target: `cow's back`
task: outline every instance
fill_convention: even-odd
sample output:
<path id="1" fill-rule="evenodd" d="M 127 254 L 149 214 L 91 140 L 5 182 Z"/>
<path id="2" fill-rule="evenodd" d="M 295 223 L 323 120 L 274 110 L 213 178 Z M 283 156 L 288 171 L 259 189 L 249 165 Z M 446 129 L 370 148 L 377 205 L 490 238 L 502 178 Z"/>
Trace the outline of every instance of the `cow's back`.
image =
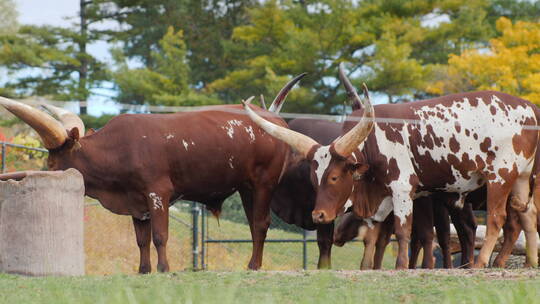
<path id="1" fill-rule="evenodd" d="M 85 139 L 102 144 L 106 151 L 115 146 L 118 153 L 108 156 L 108 166 L 117 166 L 116 175 L 121 175 L 131 180 L 133 184 L 149 185 L 158 180 L 165 180 L 173 184 L 175 197 L 204 202 L 222 199 L 230 195 L 242 185 L 248 184 L 266 173 L 270 182 L 279 178 L 289 150 L 288 146 L 282 142 L 271 137 L 250 120 L 239 105 L 228 106 L 215 106 L 199 111 L 170 114 L 145 114 L 119 115 L 99 131 Z M 287 126 L 282 119 L 266 111 L 264 115 L 269 115 L 268 119 L 277 124 Z"/>
<path id="2" fill-rule="evenodd" d="M 485 183 L 484 176 L 486 171 L 491 173 L 488 178 L 502 178 L 499 173 L 516 163 L 517 170 L 527 170 L 532 156 L 536 148 L 538 134 L 535 129 L 538 121 L 536 106 L 525 100 L 503 93 L 491 91 L 484 91 L 450 95 L 434 99 L 395 105 L 375 105 L 375 115 L 377 119 L 374 130 L 368 139 L 370 151 L 364 152 L 378 158 L 375 163 L 384 164 L 379 167 L 379 175 L 385 174 L 387 184 L 399 179 L 408 181 L 411 176 L 418 176 L 421 188 L 442 190 L 452 192 L 467 192 L 478 188 Z M 343 131 L 351 129 L 355 122 L 347 122 Z M 354 116 L 362 115 L 359 110 Z"/>

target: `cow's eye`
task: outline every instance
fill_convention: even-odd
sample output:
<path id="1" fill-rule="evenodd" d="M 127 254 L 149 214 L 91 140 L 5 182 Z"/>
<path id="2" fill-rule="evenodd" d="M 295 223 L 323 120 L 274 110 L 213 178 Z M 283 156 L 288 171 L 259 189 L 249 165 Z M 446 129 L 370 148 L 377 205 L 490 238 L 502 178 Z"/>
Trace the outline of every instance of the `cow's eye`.
<path id="1" fill-rule="evenodd" d="M 332 178 L 331 176 L 331 181 L 335 182 L 336 180 L 337 182 L 338 177 L 337 176 L 333 176 Z"/>

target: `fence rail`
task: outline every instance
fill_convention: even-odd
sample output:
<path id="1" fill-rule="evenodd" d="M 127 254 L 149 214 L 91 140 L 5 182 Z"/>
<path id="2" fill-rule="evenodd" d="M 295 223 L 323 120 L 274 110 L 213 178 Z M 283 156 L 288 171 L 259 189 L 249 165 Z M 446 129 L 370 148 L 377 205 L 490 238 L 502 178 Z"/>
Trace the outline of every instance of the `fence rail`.
<path id="1" fill-rule="evenodd" d="M 12 143 L 3 141 L 0 141 L 2 157 L 1 158 L 2 162 L 1 163 L 1 173 L 5 173 L 6 171 L 7 165 L 6 161 L 7 151 L 7 147 L 11 147 L 23 149 L 33 151 L 48 153 L 48 150 L 41 148 L 30 147 L 22 145 Z"/>

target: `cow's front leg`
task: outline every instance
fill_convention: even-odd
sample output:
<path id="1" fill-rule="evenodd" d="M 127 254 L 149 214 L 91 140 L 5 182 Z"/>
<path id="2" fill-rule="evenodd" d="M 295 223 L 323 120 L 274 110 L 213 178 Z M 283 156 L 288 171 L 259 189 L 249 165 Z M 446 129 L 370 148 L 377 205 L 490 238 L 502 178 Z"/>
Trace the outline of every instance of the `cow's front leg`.
<path id="1" fill-rule="evenodd" d="M 319 250 L 319 254 L 318 269 L 331 269 L 331 251 L 333 242 L 333 238 L 334 224 L 331 224 L 323 224 L 317 225 L 317 241 Z"/>
<path id="2" fill-rule="evenodd" d="M 363 256 L 360 267 L 361 270 L 369 270 L 374 269 L 374 259 L 376 248 L 377 243 L 379 238 L 382 222 L 373 222 L 370 228 L 368 224 L 368 228 L 363 240 L 364 244 L 364 251 Z"/>
<path id="3" fill-rule="evenodd" d="M 382 269 L 382 264 L 386 248 L 390 241 L 393 230 L 394 232 L 393 225 L 393 214 L 387 217 L 381 224 L 379 235 L 376 244 L 376 249 L 374 259 L 374 264 L 373 269 Z"/>
<path id="4" fill-rule="evenodd" d="M 140 256 L 139 273 L 143 274 L 151 272 L 150 249 L 151 235 L 151 222 L 149 219 L 145 220 L 141 220 L 137 218 L 132 217 L 137 242 L 140 252 Z"/>
<path id="5" fill-rule="evenodd" d="M 432 200 L 427 197 L 422 197 L 415 200 L 413 204 L 413 210 L 411 250 L 411 259 L 409 262 L 409 268 L 412 269 L 416 268 L 416 259 L 417 261 L 420 245 L 423 249 L 423 255 L 422 268 L 432 269 L 434 265 L 433 264 L 433 208 Z M 418 248 L 413 248 L 414 244 Z"/>
<path id="6" fill-rule="evenodd" d="M 409 263 L 408 250 L 412 227 L 412 216 L 413 202 L 409 194 L 411 192 L 395 192 L 394 190 L 393 197 L 394 219 L 394 225 L 395 233 L 398 243 L 398 256 L 396 262 L 396 269 L 408 269 Z"/>
<path id="7" fill-rule="evenodd" d="M 468 203 L 465 203 L 462 209 L 459 209 L 448 205 L 444 207 L 449 212 L 456 231 L 457 231 L 461 249 L 461 267 L 466 268 L 472 267 L 474 260 L 475 238 L 477 225 L 473 210 L 472 209 L 472 204 Z"/>
<path id="8" fill-rule="evenodd" d="M 448 269 L 453 267 L 452 262 L 452 258 L 450 250 L 450 221 L 448 213 L 449 209 L 447 209 L 442 202 L 434 202 L 433 209 L 434 221 L 434 225 L 436 230 L 437 240 L 440 247 L 443 258 L 443 267 Z"/>
<path id="9" fill-rule="evenodd" d="M 150 211 L 151 221 L 152 239 L 158 255 L 157 270 L 161 272 L 169 272 L 169 266 L 166 253 L 166 249 L 168 238 L 169 202 L 169 196 L 161 195 L 155 192 L 150 192 L 148 195 Z"/>

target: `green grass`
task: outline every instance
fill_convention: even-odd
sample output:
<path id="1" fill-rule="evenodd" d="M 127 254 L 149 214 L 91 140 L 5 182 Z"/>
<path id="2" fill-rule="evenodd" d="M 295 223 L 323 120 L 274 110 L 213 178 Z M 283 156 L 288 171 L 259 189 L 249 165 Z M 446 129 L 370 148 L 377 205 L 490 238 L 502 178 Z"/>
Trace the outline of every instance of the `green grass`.
<path id="1" fill-rule="evenodd" d="M 207 245 L 208 252 L 207 257 L 208 270 L 245 270 L 251 254 L 252 243 L 218 244 L 212 243 Z M 266 243 L 263 260 L 263 270 L 297 270 L 302 269 L 302 243 Z M 347 243 L 344 247 L 332 247 L 332 269 L 354 270 L 359 269 L 360 262 L 363 252 L 363 244 L 359 242 Z M 208 235 L 213 239 L 251 239 L 249 225 L 221 219 L 219 223 L 215 218 L 209 218 L 208 229 Z M 303 235 L 279 229 L 270 229 L 266 239 L 301 239 Z M 319 253 L 317 243 L 313 242 L 307 245 L 308 269 L 316 269 Z M 395 257 L 392 246 L 388 246 L 383 263 L 383 267 L 389 269 L 393 268 L 395 263 Z M 185 228 L 171 220 L 171 234 L 175 237 L 192 237 L 185 235 Z M 191 214 L 172 210 L 171 213 L 180 218 L 185 222 L 191 223 Z"/>
<path id="2" fill-rule="evenodd" d="M 32 278 L 9 275 L 0 275 L 0 303 L 217 303 L 222 304 L 233 303 L 353 303 L 375 302 L 380 303 L 390 302 L 441 303 L 540 303 L 540 279 L 536 271 L 488 272 L 455 271 L 450 274 L 440 271 L 428 273 L 423 271 L 407 272 L 363 272 L 310 271 L 304 272 L 184 272 L 165 274 L 143 275 L 120 275 L 100 277 L 94 276 L 71 278 L 48 277 L 44 278 Z M 508 273 L 516 276 L 508 278 Z"/>

